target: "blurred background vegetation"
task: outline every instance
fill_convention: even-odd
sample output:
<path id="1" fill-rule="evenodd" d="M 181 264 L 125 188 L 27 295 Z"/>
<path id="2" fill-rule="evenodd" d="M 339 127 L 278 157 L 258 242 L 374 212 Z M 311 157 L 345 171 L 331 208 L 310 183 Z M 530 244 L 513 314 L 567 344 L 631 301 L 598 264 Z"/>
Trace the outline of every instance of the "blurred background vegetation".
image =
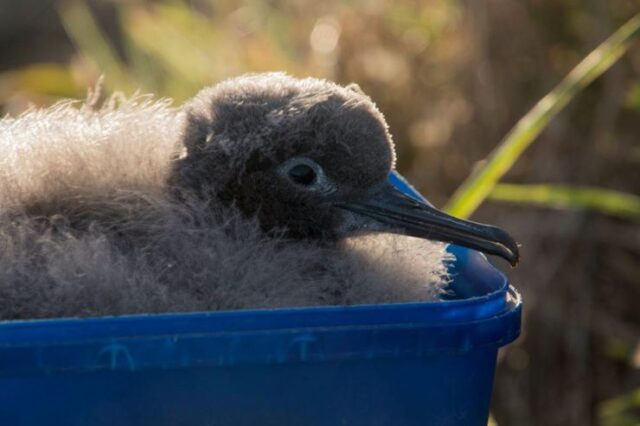
<path id="1" fill-rule="evenodd" d="M 82 98 L 103 73 L 107 91 L 150 92 L 175 99 L 178 105 L 202 87 L 245 72 L 284 70 L 294 75 L 324 77 L 343 83 L 356 82 L 376 101 L 388 120 L 399 151 L 398 169 L 435 203 L 456 214 L 504 226 L 523 244 L 521 266 L 506 273 L 526 298 L 523 336 L 501 354 L 493 403 L 495 423 L 503 425 L 640 425 L 640 109 L 640 50 L 634 40 L 640 33 L 639 0 L 450 0 L 256 1 L 90 1 L 0 0 L 0 114 L 18 114 L 31 106 L 49 105 L 62 98 Z"/>

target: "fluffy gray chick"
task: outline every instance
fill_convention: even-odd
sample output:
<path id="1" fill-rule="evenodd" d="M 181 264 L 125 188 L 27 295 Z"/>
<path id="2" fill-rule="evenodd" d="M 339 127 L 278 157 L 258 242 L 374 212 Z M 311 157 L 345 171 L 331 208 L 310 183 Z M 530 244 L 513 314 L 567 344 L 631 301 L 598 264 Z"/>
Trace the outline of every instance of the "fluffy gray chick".
<path id="1" fill-rule="evenodd" d="M 315 79 L 298 80 L 279 73 L 238 77 L 201 92 L 181 110 L 172 110 L 166 103 L 140 98 L 92 112 L 67 103 L 0 121 L 0 247 L 0 318 L 9 319 L 296 306 L 399 302 L 437 299 L 445 290 L 448 281 L 444 245 L 410 237 L 390 237 L 385 231 L 463 244 L 516 261 L 518 249 L 508 235 L 496 228 L 456 220 L 401 195 L 385 182 L 395 159 L 385 120 L 372 102 L 358 90 Z"/>

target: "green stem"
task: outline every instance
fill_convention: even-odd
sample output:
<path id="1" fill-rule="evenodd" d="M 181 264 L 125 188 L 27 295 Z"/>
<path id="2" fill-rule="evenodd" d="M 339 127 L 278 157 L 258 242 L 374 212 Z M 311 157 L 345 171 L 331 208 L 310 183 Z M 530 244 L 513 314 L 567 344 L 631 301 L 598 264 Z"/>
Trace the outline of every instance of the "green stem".
<path id="1" fill-rule="evenodd" d="M 486 163 L 470 176 L 466 180 L 453 195 L 445 208 L 449 213 L 459 217 L 469 217 L 489 195 L 494 187 L 560 110 L 579 92 L 605 71 L 625 53 L 633 41 L 640 33 L 640 14 L 637 14 L 620 28 L 608 39 L 595 49 L 570 72 L 559 85 L 543 98 L 522 118 L 490 155 Z"/>
<path id="2" fill-rule="evenodd" d="M 640 220 L 640 196 L 622 192 L 592 187 L 573 187 L 569 186 L 540 184 L 533 185 L 497 184 L 488 197 L 492 200 L 517 203 L 530 204 L 547 207 L 595 210 L 610 215 L 636 220 Z"/>

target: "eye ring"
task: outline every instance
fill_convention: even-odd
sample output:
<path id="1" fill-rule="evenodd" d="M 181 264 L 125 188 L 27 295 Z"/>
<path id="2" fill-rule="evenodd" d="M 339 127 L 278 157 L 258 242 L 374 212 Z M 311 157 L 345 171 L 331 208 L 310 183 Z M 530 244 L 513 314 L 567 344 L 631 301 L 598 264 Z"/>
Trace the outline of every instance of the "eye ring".
<path id="1" fill-rule="evenodd" d="M 287 175 L 290 180 L 299 185 L 306 186 L 310 186 L 317 182 L 318 177 L 316 172 L 313 167 L 307 164 L 302 163 L 298 163 L 292 167 L 287 171 Z"/>
<path id="2" fill-rule="evenodd" d="M 321 165 L 312 159 L 307 157 L 298 156 L 290 158 L 281 164 L 277 169 L 279 176 L 287 181 L 298 189 L 327 195 L 333 193 L 336 189 L 335 185 L 327 175 Z"/>

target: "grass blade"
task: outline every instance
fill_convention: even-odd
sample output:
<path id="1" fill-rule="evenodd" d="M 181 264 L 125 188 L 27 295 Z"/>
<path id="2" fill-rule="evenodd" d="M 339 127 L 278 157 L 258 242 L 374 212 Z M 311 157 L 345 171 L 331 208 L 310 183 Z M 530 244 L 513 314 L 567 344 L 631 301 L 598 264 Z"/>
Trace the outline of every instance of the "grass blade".
<path id="1" fill-rule="evenodd" d="M 600 404 L 598 410 L 599 424 L 603 426 L 637 426 L 640 422 L 640 415 L 638 414 L 640 409 L 640 388 L 639 388 L 627 394 L 615 397 Z"/>
<path id="2" fill-rule="evenodd" d="M 634 39 L 640 35 L 640 14 L 633 17 L 586 57 L 565 77 L 563 81 L 533 107 L 506 136 L 491 154 L 485 164 L 470 176 L 456 191 L 444 209 L 457 217 L 469 217 L 487 197 L 501 178 L 507 173 L 516 161 L 547 125 L 550 121 L 576 94 L 604 72 L 624 54 Z"/>
<path id="3" fill-rule="evenodd" d="M 133 84 L 130 80 L 126 67 L 118 57 L 115 50 L 99 27 L 85 1 L 72 1 L 63 2 L 59 10 L 60 16 L 68 34 L 84 57 L 94 61 L 99 68 L 106 76 L 106 80 L 110 86 L 129 93 L 134 90 Z"/>
<path id="4" fill-rule="evenodd" d="M 593 210 L 606 214 L 640 221 L 640 196 L 622 192 L 592 187 L 576 187 L 544 184 L 534 185 L 497 184 L 489 196 L 490 200 L 536 205 L 546 207 Z"/>

